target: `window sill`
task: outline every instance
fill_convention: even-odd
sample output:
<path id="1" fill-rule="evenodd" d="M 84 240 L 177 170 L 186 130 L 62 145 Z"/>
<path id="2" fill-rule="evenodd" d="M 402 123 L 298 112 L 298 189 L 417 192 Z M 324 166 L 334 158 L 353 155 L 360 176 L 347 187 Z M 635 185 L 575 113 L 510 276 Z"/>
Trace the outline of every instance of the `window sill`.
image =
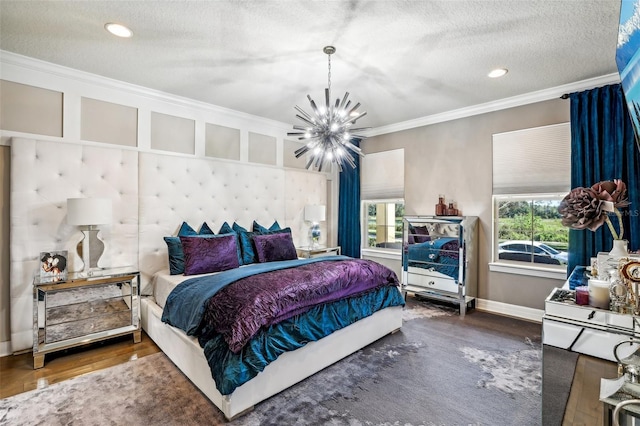
<path id="1" fill-rule="evenodd" d="M 389 259 L 396 260 L 401 260 L 402 256 L 401 250 L 385 249 L 375 249 L 367 248 L 365 249 L 361 249 L 361 257 L 364 256 L 376 257 Z"/>
<path id="2" fill-rule="evenodd" d="M 492 272 L 496 272 L 537 277 L 544 278 L 555 279 L 565 281 L 567 280 L 567 274 L 566 270 L 529 266 L 525 266 L 503 263 L 491 262 L 493 263 L 489 263 L 489 270 Z"/>

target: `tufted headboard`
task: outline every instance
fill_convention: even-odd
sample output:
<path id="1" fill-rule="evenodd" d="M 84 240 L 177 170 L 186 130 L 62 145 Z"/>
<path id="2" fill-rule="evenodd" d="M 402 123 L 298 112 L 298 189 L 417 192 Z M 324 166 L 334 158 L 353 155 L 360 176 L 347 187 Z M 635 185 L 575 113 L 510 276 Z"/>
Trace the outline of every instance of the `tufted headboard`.
<path id="1" fill-rule="evenodd" d="M 38 256 L 41 251 L 68 250 L 69 271 L 82 269 L 82 262 L 75 249 L 82 236 L 78 228 L 66 224 L 66 199 L 78 197 L 104 197 L 112 199 L 113 211 L 112 225 L 99 226 L 106 244 L 105 251 L 99 266 L 137 265 L 138 249 L 138 151 L 115 149 L 67 143 L 39 141 L 13 137 L 11 149 L 10 254 L 11 343 L 13 352 L 31 347 L 33 343 L 33 277 L 39 266 Z"/>
<path id="2" fill-rule="evenodd" d="M 14 138 L 12 142 L 11 199 L 11 268 L 10 281 L 12 350 L 16 352 L 32 346 L 33 308 L 32 280 L 34 272 L 39 268 L 38 256 L 41 251 L 64 250 L 69 251 L 70 271 L 80 269 L 82 264 L 74 249 L 82 237 L 77 228 L 66 224 L 66 198 L 96 196 L 111 198 L 113 205 L 112 225 L 99 227 L 107 245 L 100 266 L 120 266 L 131 265 L 141 270 L 141 292 L 150 295 L 149 278 L 156 271 L 168 268 L 167 249 L 162 237 L 175 234 L 184 220 L 197 229 L 205 220 L 216 233 L 224 221 L 236 222 L 249 229 L 254 219 L 268 227 L 275 219 L 283 226 L 291 227 L 295 245 L 308 245 L 307 226 L 303 219 L 304 206 L 308 204 L 326 204 L 327 176 L 319 173 L 231 161 L 144 152 L 128 149 Z"/>
<path id="3" fill-rule="evenodd" d="M 167 251 L 163 236 L 175 235 L 182 222 L 186 220 L 196 231 L 205 220 L 213 231 L 217 232 L 225 220 L 231 225 L 234 221 L 250 230 L 254 220 L 268 227 L 276 220 L 283 226 L 291 227 L 295 245 L 307 244 L 306 230 L 308 226 L 304 224 L 302 212 L 306 204 L 324 204 L 326 200 L 326 176 L 318 173 L 289 170 L 274 167 L 201 158 L 190 158 L 152 153 L 140 153 L 139 165 L 140 197 L 139 217 L 140 239 L 139 261 L 143 294 L 150 294 L 148 283 L 150 276 L 159 270 L 168 268 Z"/>

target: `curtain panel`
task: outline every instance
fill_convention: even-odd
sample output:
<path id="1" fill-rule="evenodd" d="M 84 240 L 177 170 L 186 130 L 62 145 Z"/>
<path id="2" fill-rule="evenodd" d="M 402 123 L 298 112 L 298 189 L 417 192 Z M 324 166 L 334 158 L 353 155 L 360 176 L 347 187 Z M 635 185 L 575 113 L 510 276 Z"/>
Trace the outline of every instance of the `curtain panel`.
<path id="1" fill-rule="evenodd" d="M 360 159 L 358 155 L 354 155 L 354 159 L 356 164 L 356 168 L 344 167 L 339 177 L 338 236 L 338 244 L 341 248 L 341 253 L 354 258 L 360 258 L 361 252 L 360 198 Z M 360 140 L 355 139 L 350 142 L 359 147 Z"/>
<path id="2" fill-rule="evenodd" d="M 630 206 L 621 210 L 625 229 L 623 238 L 629 240 L 629 250 L 640 250 L 640 153 L 636 144 L 633 128 L 621 86 L 618 84 L 570 94 L 571 146 L 571 187 L 587 187 L 604 180 L 621 179 L 627 184 Z M 587 230 L 570 230 L 568 275 L 576 265 L 589 265 L 589 259 L 596 256 L 598 252 L 609 251 L 613 244 L 613 238 L 605 224 L 594 232 Z M 612 221 L 617 228 L 618 219 L 613 216 Z"/>

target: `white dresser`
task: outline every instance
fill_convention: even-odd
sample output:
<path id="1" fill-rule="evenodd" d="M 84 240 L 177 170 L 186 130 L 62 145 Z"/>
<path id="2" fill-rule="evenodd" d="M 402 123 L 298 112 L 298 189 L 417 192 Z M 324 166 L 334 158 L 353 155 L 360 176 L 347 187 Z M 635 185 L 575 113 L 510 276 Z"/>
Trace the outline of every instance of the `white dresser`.
<path id="1" fill-rule="evenodd" d="M 575 304 L 574 292 L 566 288 L 555 288 L 545 301 L 545 312 L 543 318 L 543 344 L 593 356 L 612 361 L 616 361 L 612 350 L 616 344 L 631 337 L 640 337 L 640 323 L 638 318 L 628 314 L 622 314 L 589 306 L 582 306 Z M 626 356 L 638 347 L 630 347 L 626 350 L 621 350 L 619 355 Z"/>

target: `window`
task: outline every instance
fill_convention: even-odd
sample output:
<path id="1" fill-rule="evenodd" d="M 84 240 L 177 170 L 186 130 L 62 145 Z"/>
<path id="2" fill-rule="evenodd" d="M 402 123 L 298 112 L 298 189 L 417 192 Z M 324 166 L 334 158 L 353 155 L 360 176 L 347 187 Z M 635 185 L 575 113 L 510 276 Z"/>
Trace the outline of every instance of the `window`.
<path id="1" fill-rule="evenodd" d="M 396 250 L 400 253 L 402 245 L 402 222 L 404 214 L 404 148 L 368 154 L 362 159 L 361 189 L 362 245 L 362 249 L 385 250 Z"/>
<path id="2" fill-rule="evenodd" d="M 402 235 L 403 227 L 402 220 L 404 216 L 404 202 L 401 200 L 391 200 L 389 201 L 379 200 L 362 201 L 362 211 L 364 214 L 364 224 L 363 231 L 364 240 L 362 246 L 363 248 L 386 249 L 391 249 L 400 250 L 402 246 Z"/>
<path id="3" fill-rule="evenodd" d="M 497 134 L 493 134 L 493 184 L 494 218 L 493 237 L 494 245 L 493 262 L 516 266 L 533 266 L 546 269 L 565 271 L 568 258 L 568 229 L 561 224 L 561 217 L 557 209 L 563 197 L 570 190 L 570 128 L 569 123 L 554 125 Z"/>
<path id="4" fill-rule="evenodd" d="M 525 262 L 534 266 L 541 266 L 561 269 L 565 268 L 568 260 L 568 229 L 561 224 L 561 217 L 556 209 L 564 195 L 552 195 L 544 196 L 495 196 L 496 227 L 497 243 L 494 255 L 494 259 L 498 261 L 515 262 Z"/>

